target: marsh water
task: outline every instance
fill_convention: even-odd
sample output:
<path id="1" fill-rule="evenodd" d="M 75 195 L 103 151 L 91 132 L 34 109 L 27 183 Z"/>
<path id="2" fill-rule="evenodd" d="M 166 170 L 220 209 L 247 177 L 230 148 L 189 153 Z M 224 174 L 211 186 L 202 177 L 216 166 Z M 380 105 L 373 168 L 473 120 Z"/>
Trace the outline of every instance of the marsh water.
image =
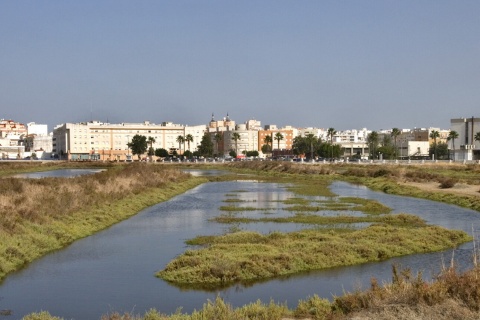
<path id="1" fill-rule="evenodd" d="M 38 172 L 25 173 L 13 175 L 12 177 L 17 178 L 37 179 L 44 178 L 58 178 L 73 177 L 83 175 L 94 174 L 106 170 L 104 169 L 56 169 L 58 170 L 53 170 Z"/>
<path id="2" fill-rule="evenodd" d="M 155 272 L 163 268 L 172 259 L 186 250 L 185 240 L 197 235 L 220 234 L 230 231 L 231 227 L 208 220 L 222 213 L 219 209 L 230 196 L 246 201 L 247 205 L 262 208 L 269 207 L 269 212 L 247 212 L 251 215 L 286 214 L 281 201 L 295 196 L 283 185 L 250 181 L 229 181 L 203 184 L 166 202 L 147 208 L 135 216 L 94 235 L 77 241 L 65 249 L 50 254 L 32 263 L 24 269 L 9 275 L 0 285 L 0 310 L 9 309 L 14 313 L 4 319 L 19 319 L 25 314 L 46 310 L 53 315 L 68 319 L 100 319 L 101 315 L 116 311 L 142 314 L 153 307 L 165 314 L 173 313 L 181 306 L 184 313 L 199 309 L 209 300 L 214 300 L 218 295 L 236 307 L 259 300 L 286 303 L 293 309 L 299 301 L 315 294 L 329 299 L 346 291 L 368 287 L 371 277 L 375 277 L 380 281 L 391 281 L 391 264 L 408 267 L 414 271 L 421 270 L 427 278 L 437 274 L 443 262 L 448 263 L 452 256 L 452 250 L 434 253 L 413 255 L 391 259 L 382 262 L 335 268 L 245 285 L 235 285 L 228 288 L 211 291 L 179 288 L 155 277 Z M 394 213 L 405 212 L 415 214 L 431 223 L 454 229 L 459 229 L 472 233 L 472 227 L 478 230 L 480 213 L 454 206 L 419 199 L 394 196 L 372 191 L 364 187 L 336 181 L 330 189 L 339 196 L 351 196 L 374 199 L 392 208 Z M 257 223 L 236 225 L 235 228 L 254 230 L 264 233 L 276 231 L 290 231 L 309 226 L 293 224 Z M 454 257 L 460 268 L 471 268 L 472 242 L 456 248 Z"/>

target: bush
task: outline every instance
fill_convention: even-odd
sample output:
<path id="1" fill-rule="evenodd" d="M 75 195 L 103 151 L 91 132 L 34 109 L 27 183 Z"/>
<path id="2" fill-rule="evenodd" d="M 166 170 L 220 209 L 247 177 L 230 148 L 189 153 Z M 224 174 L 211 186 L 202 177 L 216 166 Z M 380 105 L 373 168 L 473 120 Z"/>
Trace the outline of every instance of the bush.
<path id="1" fill-rule="evenodd" d="M 445 178 L 440 181 L 440 185 L 439 187 L 443 189 L 450 188 L 454 187 L 455 185 L 458 181 L 456 179 L 450 178 Z"/>

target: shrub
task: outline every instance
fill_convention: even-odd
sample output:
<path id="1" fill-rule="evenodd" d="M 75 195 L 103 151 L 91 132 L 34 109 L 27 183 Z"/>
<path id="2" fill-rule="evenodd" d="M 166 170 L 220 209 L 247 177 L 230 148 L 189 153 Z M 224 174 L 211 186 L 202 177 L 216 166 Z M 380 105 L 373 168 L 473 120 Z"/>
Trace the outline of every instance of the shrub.
<path id="1" fill-rule="evenodd" d="M 440 180 L 440 185 L 439 187 L 443 189 L 450 188 L 454 187 L 455 185 L 458 181 L 456 179 L 450 178 L 444 178 Z"/>

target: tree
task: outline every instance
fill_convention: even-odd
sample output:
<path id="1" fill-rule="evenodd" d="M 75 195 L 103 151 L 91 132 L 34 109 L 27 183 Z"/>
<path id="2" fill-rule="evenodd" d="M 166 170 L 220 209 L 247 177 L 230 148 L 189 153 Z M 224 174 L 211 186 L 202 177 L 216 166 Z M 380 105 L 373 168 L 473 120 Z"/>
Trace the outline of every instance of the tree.
<path id="1" fill-rule="evenodd" d="M 214 136 L 214 140 L 216 144 L 216 149 L 218 155 L 219 152 L 219 144 L 221 140 L 222 142 L 223 138 L 221 134 L 217 132 Z"/>
<path id="2" fill-rule="evenodd" d="M 264 144 L 263 146 L 262 144 L 261 150 L 263 154 L 266 154 L 271 153 L 272 150 L 270 145 L 266 144 Z"/>
<path id="3" fill-rule="evenodd" d="M 429 153 L 430 157 L 432 157 L 434 151 L 435 153 L 436 151 L 436 155 L 435 159 L 441 160 L 445 160 L 449 158 L 448 144 L 446 143 L 439 142 L 436 146 L 435 148 L 430 148 Z"/>
<path id="4" fill-rule="evenodd" d="M 148 144 L 150 144 L 150 146 L 148 150 L 148 156 L 152 157 L 155 153 L 155 151 L 153 147 L 153 143 L 155 143 L 155 138 L 154 138 L 150 136 L 149 136 L 147 140 L 148 140 Z"/>
<path id="5" fill-rule="evenodd" d="M 176 142 L 180 143 L 179 144 L 179 153 L 181 150 L 181 146 L 184 142 L 185 144 L 185 138 L 181 135 L 179 135 L 178 137 L 177 135 Z"/>
<path id="6" fill-rule="evenodd" d="M 277 132 L 274 137 L 274 140 L 278 141 L 277 142 L 277 149 L 280 150 L 280 141 L 284 139 L 284 137 L 281 132 Z"/>
<path id="7" fill-rule="evenodd" d="M 337 133 L 335 129 L 332 127 L 327 130 L 327 137 L 331 138 L 330 139 L 330 143 L 332 147 L 332 159 L 334 158 L 333 153 L 333 138 L 336 133 Z"/>
<path id="8" fill-rule="evenodd" d="M 252 150 L 254 151 L 247 151 L 246 154 L 247 157 L 258 157 L 259 155 L 258 151 L 256 150 Z"/>
<path id="9" fill-rule="evenodd" d="M 213 143 L 210 135 L 207 131 L 203 136 L 200 144 L 197 148 L 200 154 L 201 155 L 205 157 L 209 157 L 213 155 Z"/>
<path id="10" fill-rule="evenodd" d="M 229 154 L 232 158 L 236 158 L 237 157 L 237 153 L 233 150 L 230 150 Z"/>
<path id="11" fill-rule="evenodd" d="M 441 137 L 440 136 L 439 132 L 435 130 L 432 130 L 429 136 L 430 138 L 434 140 L 434 159 L 437 159 L 437 138 Z"/>
<path id="12" fill-rule="evenodd" d="M 190 143 L 194 141 L 192 140 L 194 140 L 192 135 L 191 134 L 187 134 L 185 137 L 185 141 L 186 141 L 188 145 L 188 149 L 190 152 Z"/>
<path id="13" fill-rule="evenodd" d="M 136 134 L 132 139 L 127 145 L 132 151 L 132 155 L 137 155 L 139 160 L 140 160 L 140 155 L 144 154 L 147 150 L 148 145 L 147 144 L 147 139 L 145 136 Z"/>
<path id="14" fill-rule="evenodd" d="M 395 158 L 398 158 L 397 153 L 397 138 L 401 133 L 401 131 L 397 128 L 393 128 L 391 133 L 390 135 L 394 140 L 394 146 Z"/>
<path id="15" fill-rule="evenodd" d="M 167 150 L 163 148 L 159 148 L 155 150 L 155 156 L 163 158 L 165 158 L 169 156 L 169 154 Z"/>
<path id="16" fill-rule="evenodd" d="M 299 155 L 306 154 L 308 151 L 308 147 L 307 143 L 306 138 L 299 135 L 293 139 L 292 148 L 293 152 L 295 155 Z"/>
<path id="17" fill-rule="evenodd" d="M 317 137 L 314 134 L 310 133 L 305 138 L 307 145 L 311 146 L 310 147 L 310 159 L 313 159 L 314 157 L 314 145 L 317 141 Z"/>
<path id="18" fill-rule="evenodd" d="M 448 141 L 452 141 L 453 155 L 453 159 L 455 162 L 455 138 L 456 140 L 459 136 L 458 132 L 451 130 L 448 135 L 447 140 Z"/>
<path id="19" fill-rule="evenodd" d="M 374 159 L 375 153 L 379 143 L 378 138 L 379 140 L 378 134 L 376 131 L 372 131 L 367 137 L 367 143 L 369 146 L 369 153 L 372 159 Z"/>
<path id="20" fill-rule="evenodd" d="M 474 137 L 475 142 L 476 141 L 480 141 L 480 132 L 477 132 Z"/>
<path id="21" fill-rule="evenodd" d="M 241 137 L 239 133 L 238 132 L 234 132 L 231 139 L 234 140 L 235 144 L 235 153 L 238 154 L 238 148 L 237 141 L 242 139 L 241 138 Z"/>
<path id="22" fill-rule="evenodd" d="M 184 157 L 188 159 L 192 158 L 193 154 L 190 150 L 188 150 L 184 152 L 183 155 Z"/>
<path id="23" fill-rule="evenodd" d="M 151 157 L 152 156 L 155 154 L 155 151 L 153 147 L 149 147 L 148 150 L 147 155 Z"/>
<path id="24" fill-rule="evenodd" d="M 272 147 L 273 140 L 271 135 L 266 135 L 264 138 L 264 142 L 266 146 L 265 148 L 265 152 L 263 146 L 262 147 L 262 152 L 266 154 L 268 152 L 270 152 L 271 153 L 273 148 Z"/>

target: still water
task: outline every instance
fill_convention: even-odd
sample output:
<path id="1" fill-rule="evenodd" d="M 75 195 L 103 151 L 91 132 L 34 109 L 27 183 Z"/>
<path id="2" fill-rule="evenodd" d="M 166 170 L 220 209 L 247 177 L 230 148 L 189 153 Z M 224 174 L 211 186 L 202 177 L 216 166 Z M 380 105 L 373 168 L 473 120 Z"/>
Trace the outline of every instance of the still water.
<path id="1" fill-rule="evenodd" d="M 20 178 L 34 179 L 47 178 L 57 178 L 72 177 L 97 173 L 106 170 L 104 169 L 59 169 L 57 170 L 53 170 L 41 172 L 36 172 L 17 174 L 11 177 Z"/>
<path id="2" fill-rule="evenodd" d="M 438 272 L 444 259 L 447 264 L 451 257 L 451 251 L 401 257 L 378 263 L 370 263 L 356 266 L 336 268 L 272 280 L 248 286 L 237 285 L 214 292 L 180 289 L 154 277 L 155 272 L 162 268 L 172 259 L 187 248 L 183 241 L 198 235 L 226 233 L 231 226 L 214 223 L 208 219 L 220 214 L 219 207 L 225 204 L 224 200 L 234 196 L 249 202 L 245 205 L 263 207 L 267 201 L 273 214 L 285 214 L 280 201 L 294 196 L 284 186 L 270 183 L 258 183 L 254 181 L 225 182 L 207 183 L 165 202 L 146 209 L 137 215 L 94 235 L 76 242 L 65 249 L 48 255 L 31 264 L 26 268 L 8 276 L 0 286 L 0 309 L 10 309 L 14 314 L 7 319 L 18 319 L 28 313 L 47 310 L 53 315 L 69 319 L 91 320 L 113 311 L 143 314 L 147 310 L 155 308 L 163 313 L 173 313 L 181 306 L 183 312 L 190 312 L 201 307 L 208 299 L 213 300 L 219 295 L 234 306 L 240 306 L 260 299 L 267 303 L 272 299 L 277 302 L 286 303 L 293 309 L 299 300 L 315 294 L 326 298 L 369 285 L 370 278 L 374 276 L 381 282 L 391 280 L 391 267 L 393 263 L 410 267 L 413 271 L 422 270 L 427 277 Z M 388 195 L 372 191 L 364 187 L 336 181 L 331 187 L 332 191 L 341 196 L 352 196 L 375 199 L 393 208 L 394 212 L 406 212 L 419 215 L 430 223 L 470 232 L 480 224 L 478 212 L 444 204 L 424 200 Z M 267 233 L 274 231 L 292 231 L 306 226 L 257 223 L 238 227 Z M 464 268 L 470 267 L 472 242 L 455 249 L 455 260 Z"/>

